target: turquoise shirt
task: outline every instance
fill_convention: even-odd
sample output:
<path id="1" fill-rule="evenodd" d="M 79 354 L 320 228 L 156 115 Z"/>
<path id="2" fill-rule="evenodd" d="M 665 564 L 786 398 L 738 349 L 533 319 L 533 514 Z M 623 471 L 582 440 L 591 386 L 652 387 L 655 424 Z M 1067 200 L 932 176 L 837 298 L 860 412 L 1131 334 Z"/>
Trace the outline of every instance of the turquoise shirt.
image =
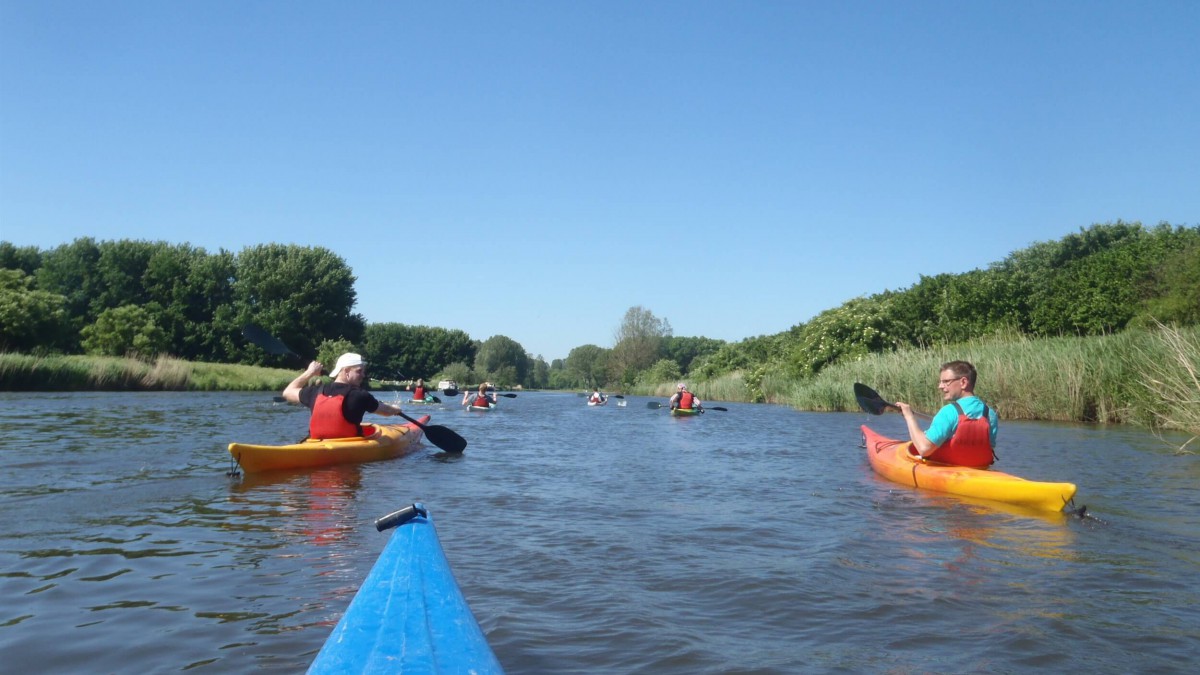
<path id="1" fill-rule="evenodd" d="M 948 404 L 942 407 L 932 420 L 930 426 L 925 432 L 926 436 L 934 445 L 939 447 L 949 440 L 957 429 L 958 419 L 958 412 L 952 404 Z M 977 419 L 982 416 L 985 405 L 981 399 L 975 396 L 967 396 L 957 401 L 966 415 L 972 419 Z M 998 427 L 998 415 L 994 409 L 988 406 L 989 416 L 989 438 L 991 447 L 995 449 Z"/>

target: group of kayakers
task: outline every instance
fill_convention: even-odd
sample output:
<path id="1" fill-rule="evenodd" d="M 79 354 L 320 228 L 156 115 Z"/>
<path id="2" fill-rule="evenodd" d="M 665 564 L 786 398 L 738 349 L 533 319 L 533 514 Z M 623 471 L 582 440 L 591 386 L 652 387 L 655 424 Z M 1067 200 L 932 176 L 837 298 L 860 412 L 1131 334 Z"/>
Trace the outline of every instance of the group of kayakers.
<path id="1" fill-rule="evenodd" d="M 904 402 L 895 403 L 905 418 L 915 452 L 928 461 L 986 469 L 996 460 L 994 450 L 998 427 L 998 414 L 974 394 L 978 372 L 970 362 L 952 361 L 941 365 L 938 386 L 946 403 L 932 419 L 929 428 L 922 430 L 910 405 Z M 342 438 L 371 435 L 361 423 L 366 412 L 391 416 L 402 414 L 398 405 L 380 402 L 362 386 L 366 376 L 366 363 L 359 354 L 345 353 L 340 356 L 331 372 L 332 382 L 321 384 L 308 384 L 324 367 L 315 360 L 282 391 L 283 398 L 292 403 L 300 403 L 311 410 L 309 438 Z M 702 401 L 683 383 L 679 383 L 669 401 L 670 410 L 702 410 Z M 498 402 L 489 382 L 480 383 L 478 392 L 465 391 L 461 405 L 476 407 L 493 407 Z M 603 404 L 608 398 L 594 388 L 588 403 Z M 418 380 L 413 398 L 420 400 L 425 399 L 424 380 Z"/>

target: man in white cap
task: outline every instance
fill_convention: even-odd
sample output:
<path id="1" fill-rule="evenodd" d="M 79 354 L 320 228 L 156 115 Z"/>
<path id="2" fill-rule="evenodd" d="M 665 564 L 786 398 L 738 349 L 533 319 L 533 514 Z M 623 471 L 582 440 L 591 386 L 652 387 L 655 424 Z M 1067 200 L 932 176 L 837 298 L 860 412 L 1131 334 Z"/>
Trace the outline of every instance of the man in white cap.
<path id="1" fill-rule="evenodd" d="M 366 364 L 360 355 L 355 353 L 345 353 L 339 357 L 331 374 L 333 381 L 325 384 L 307 385 L 310 380 L 320 374 L 323 367 L 320 362 L 313 360 L 304 372 L 290 383 L 282 392 L 283 397 L 290 402 L 303 404 L 312 411 L 309 426 L 309 437 L 315 439 L 340 438 L 369 435 L 364 432 L 362 420 L 366 412 L 389 416 L 402 414 L 399 406 L 382 403 L 362 387 L 365 376 Z"/>
<path id="2" fill-rule="evenodd" d="M 669 405 L 672 410 L 677 408 L 687 410 L 701 408 L 701 400 L 691 392 L 687 390 L 685 383 L 679 383 L 677 386 L 677 392 L 670 398 Z"/>

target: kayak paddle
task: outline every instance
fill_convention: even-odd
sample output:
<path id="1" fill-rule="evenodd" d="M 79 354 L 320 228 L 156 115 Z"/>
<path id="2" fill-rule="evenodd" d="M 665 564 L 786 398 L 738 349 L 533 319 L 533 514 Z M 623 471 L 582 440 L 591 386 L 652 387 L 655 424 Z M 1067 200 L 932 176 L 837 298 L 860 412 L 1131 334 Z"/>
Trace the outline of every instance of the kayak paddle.
<path id="1" fill-rule="evenodd" d="M 872 415 L 881 415 L 888 407 L 899 411 L 899 407 L 894 404 L 883 399 L 875 390 L 861 383 L 855 383 L 854 388 L 855 396 L 861 408 L 866 412 Z M 931 416 L 917 411 L 913 411 L 915 415 L 925 418 L 930 418 Z"/>
<path id="2" fill-rule="evenodd" d="M 728 411 L 728 408 L 717 406 L 704 406 L 700 409 L 703 411 L 715 410 L 716 411 Z M 658 409 L 667 406 L 658 402 L 651 401 L 646 405 L 650 409 Z"/>
<path id="3" fill-rule="evenodd" d="M 400 411 L 399 416 L 421 428 L 431 443 L 448 453 L 455 454 L 462 453 L 467 445 L 467 441 L 453 430 L 440 425 L 426 425 Z M 290 354 L 298 356 L 281 341 L 255 324 L 247 324 L 243 329 L 243 335 L 252 342 L 272 354 Z"/>

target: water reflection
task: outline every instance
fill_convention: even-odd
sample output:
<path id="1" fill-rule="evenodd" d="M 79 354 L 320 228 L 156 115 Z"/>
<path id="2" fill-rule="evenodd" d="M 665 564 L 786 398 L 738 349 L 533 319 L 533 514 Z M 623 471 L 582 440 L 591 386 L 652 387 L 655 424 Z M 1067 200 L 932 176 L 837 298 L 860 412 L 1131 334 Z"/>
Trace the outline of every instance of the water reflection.
<path id="1" fill-rule="evenodd" d="M 351 507 L 362 484 L 362 466 L 349 464 L 310 470 L 288 470 L 247 474 L 231 483 L 229 504 L 235 512 L 244 515 L 255 512 L 271 519 L 275 526 L 290 531 L 294 528 L 308 541 L 317 546 L 326 546 L 337 543 L 358 527 L 357 510 Z"/>

